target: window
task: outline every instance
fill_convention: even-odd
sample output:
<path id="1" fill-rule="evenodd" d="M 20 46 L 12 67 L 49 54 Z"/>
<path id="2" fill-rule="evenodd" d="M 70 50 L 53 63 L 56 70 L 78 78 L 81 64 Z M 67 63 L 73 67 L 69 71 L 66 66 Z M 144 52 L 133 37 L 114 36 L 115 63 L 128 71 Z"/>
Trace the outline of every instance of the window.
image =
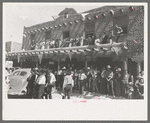
<path id="1" fill-rule="evenodd" d="M 64 16 L 64 18 L 68 18 L 68 13 L 65 13 Z"/>
<path id="2" fill-rule="evenodd" d="M 16 76 L 17 75 L 19 75 L 20 71 L 17 71 L 12 74 Z"/>
<path id="3" fill-rule="evenodd" d="M 20 76 L 25 76 L 27 73 L 28 72 L 22 71 L 20 74 Z"/>
<path id="4" fill-rule="evenodd" d="M 89 23 L 86 23 L 85 26 L 85 33 L 86 37 L 89 35 L 93 35 L 95 31 L 95 23 L 93 22 Z"/>
<path id="5" fill-rule="evenodd" d="M 46 31 L 45 34 L 45 40 L 50 39 L 51 39 L 51 31 Z"/>
<path id="6" fill-rule="evenodd" d="M 69 31 L 65 31 L 64 33 L 63 31 L 63 39 L 70 37 Z"/>
<path id="7" fill-rule="evenodd" d="M 31 34 L 31 40 L 35 40 L 35 34 Z"/>
<path id="8" fill-rule="evenodd" d="M 127 29 L 128 31 L 127 26 L 128 28 L 128 16 L 126 15 L 121 15 L 114 17 L 114 27 L 116 25 L 121 28 L 122 28 L 123 32 L 120 34 L 127 34 L 128 33 Z M 114 28 L 114 34 L 117 34 L 116 30 Z"/>

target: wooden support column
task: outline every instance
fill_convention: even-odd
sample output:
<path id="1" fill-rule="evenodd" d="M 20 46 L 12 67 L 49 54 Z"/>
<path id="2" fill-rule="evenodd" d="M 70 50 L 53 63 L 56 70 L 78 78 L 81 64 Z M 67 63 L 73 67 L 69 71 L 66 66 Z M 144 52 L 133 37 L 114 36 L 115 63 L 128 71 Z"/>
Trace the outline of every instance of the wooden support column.
<path id="1" fill-rule="evenodd" d="M 127 72 L 128 74 L 128 59 L 126 58 L 123 62 L 123 68 L 124 72 Z"/>
<path id="2" fill-rule="evenodd" d="M 60 69 L 60 60 L 58 58 L 58 72 Z"/>
<path id="3" fill-rule="evenodd" d="M 36 62 L 36 68 L 38 68 L 38 62 Z"/>
<path id="4" fill-rule="evenodd" d="M 137 64 L 137 74 L 138 76 L 141 71 L 141 63 L 139 61 Z"/>
<path id="5" fill-rule="evenodd" d="M 57 67 L 59 68 L 57 68 L 59 72 L 60 68 L 60 58 L 58 56 L 58 66 Z"/>
<path id="6" fill-rule="evenodd" d="M 20 66 L 22 69 L 22 62 L 20 62 Z"/>
<path id="7" fill-rule="evenodd" d="M 86 59 L 85 64 L 85 69 L 88 65 L 88 61 Z"/>

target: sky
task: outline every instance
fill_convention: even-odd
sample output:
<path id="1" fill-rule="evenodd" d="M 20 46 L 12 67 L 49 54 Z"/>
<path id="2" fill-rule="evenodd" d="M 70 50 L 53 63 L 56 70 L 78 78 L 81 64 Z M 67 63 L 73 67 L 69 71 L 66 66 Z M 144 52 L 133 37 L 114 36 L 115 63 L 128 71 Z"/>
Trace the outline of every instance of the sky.
<path id="1" fill-rule="evenodd" d="M 54 19 L 50 16 L 57 16 L 60 12 L 66 8 L 73 8 L 79 13 L 96 8 L 100 7 L 103 5 L 100 3 L 82 3 L 84 4 L 78 3 L 3 3 L 3 40 L 4 42 L 11 41 L 22 43 L 23 34 L 23 30 L 24 26 L 28 27 L 33 25 L 49 21 L 53 20 Z"/>

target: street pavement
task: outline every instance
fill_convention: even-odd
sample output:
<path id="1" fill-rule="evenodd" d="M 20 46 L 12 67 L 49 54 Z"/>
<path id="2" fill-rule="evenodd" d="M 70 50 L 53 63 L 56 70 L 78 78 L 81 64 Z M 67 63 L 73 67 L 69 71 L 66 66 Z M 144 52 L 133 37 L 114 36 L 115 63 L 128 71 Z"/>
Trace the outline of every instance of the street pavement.
<path id="1" fill-rule="evenodd" d="M 73 91 L 75 92 L 71 92 L 70 97 L 70 99 L 90 99 L 101 100 L 105 100 L 120 99 L 125 99 L 122 97 L 115 97 L 103 95 L 98 93 L 92 94 L 93 93 L 84 92 L 83 95 L 80 95 L 78 91 Z M 61 91 L 54 91 L 56 92 L 52 92 L 52 99 L 62 99 Z"/>
<path id="2" fill-rule="evenodd" d="M 96 94 L 89 93 L 85 91 L 81 96 L 79 93 L 79 91 L 75 90 L 72 92 L 71 91 L 70 98 L 71 99 L 90 99 L 101 100 L 105 100 L 120 99 L 125 99 L 122 97 L 116 97 L 108 96 L 98 93 L 94 93 Z M 62 92 L 59 90 L 53 90 L 52 93 L 52 99 L 62 99 Z M 12 95 L 14 96 L 9 95 L 8 98 L 11 99 L 27 99 L 27 97 L 25 96 L 16 96 Z"/>

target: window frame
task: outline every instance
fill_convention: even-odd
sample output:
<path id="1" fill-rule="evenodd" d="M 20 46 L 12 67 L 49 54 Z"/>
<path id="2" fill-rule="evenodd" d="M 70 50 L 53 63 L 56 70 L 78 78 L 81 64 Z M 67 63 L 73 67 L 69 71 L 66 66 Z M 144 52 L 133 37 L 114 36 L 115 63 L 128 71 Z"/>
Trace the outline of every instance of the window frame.
<path id="1" fill-rule="evenodd" d="M 26 76 L 27 75 L 27 72 L 25 71 L 21 71 L 19 75 L 22 76 Z M 22 72 L 26 73 L 25 75 L 21 75 Z"/>
<path id="2" fill-rule="evenodd" d="M 65 13 L 64 15 L 64 19 L 67 19 L 68 17 L 68 13 Z"/>
<path id="3" fill-rule="evenodd" d="M 16 76 L 18 76 L 19 75 L 21 71 L 16 71 L 11 75 Z M 13 75 L 16 73 L 18 72 L 18 74 L 17 75 Z"/>
<path id="4" fill-rule="evenodd" d="M 47 30 L 49 31 L 45 31 L 45 40 L 47 40 L 51 39 L 51 34 L 51 30 Z M 49 34 L 50 36 L 48 36 Z"/>
<path id="5" fill-rule="evenodd" d="M 70 31 L 68 29 L 67 31 L 63 31 L 63 39 L 68 38 L 69 37 L 70 39 Z M 64 33 L 67 33 L 65 32 L 69 33 L 69 36 L 64 38 Z"/>

